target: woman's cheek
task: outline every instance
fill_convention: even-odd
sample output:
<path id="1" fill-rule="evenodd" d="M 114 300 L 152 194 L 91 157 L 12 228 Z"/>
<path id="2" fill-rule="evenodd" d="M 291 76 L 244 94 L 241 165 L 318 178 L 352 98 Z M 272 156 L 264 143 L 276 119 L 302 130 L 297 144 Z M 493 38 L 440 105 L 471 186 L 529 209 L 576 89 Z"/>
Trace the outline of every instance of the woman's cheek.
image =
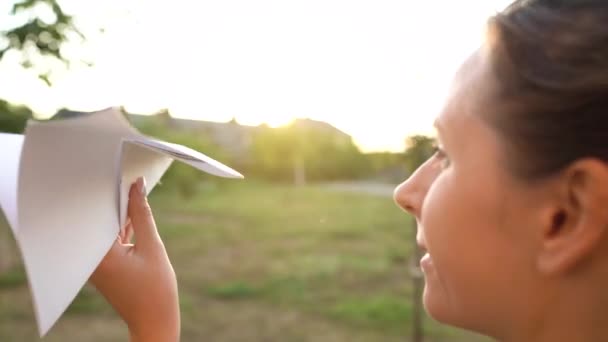
<path id="1" fill-rule="evenodd" d="M 429 190 L 423 204 L 421 215 L 421 223 L 424 228 L 424 235 L 428 250 L 430 251 L 431 255 L 444 253 L 443 246 L 448 238 L 450 240 L 451 229 L 453 229 L 457 213 L 455 213 L 453 208 L 456 194 L 452 191 L 450 177 L 445 177 L 449 175 L 438 175 Z"/>
<path id="2" fill-rule="evenodd" d="M 454 322 L 455 314 L 450 304 L 452 301 L 450 288 L 452 280 L 452 264 L 457 254 L 456 250 L 451 246 L 451 236 L 450 230 L 453 224 L 450 210 L 449 185 L 442 179 L 437 179 L 437 181 L 429 191 L 425 200 L 421 220 L 421 227 L 428 252 L 432 261 L 425 269 L 425 286 L 424 301 L 425 307 L 430 316 L 439 321 L 450 324 Z"/>
<path id="3" fill-rule="evenodd" d="M 478 207 L 469 193 L 450 177 L 441 177 L 429 192 L 425 210 L 422 215 L 422 223 L 428 251 L 433 261 L 433 274 L 427 277 L 427 291 L 425 301 L 432 316 L 442 322 L 459 326 L 467 326 L 470 314 L 467 310 L 472 310 L 480 304 L 474 299 L 478 277 L 475 270 L 479 270 L 479 253 L 474 229 L 482 223 L 475 219 L 475 213 Z"/>
<path id="4" fill-rule="evenodd" d="M 423 227 L 426 246 L 436 266 L 439 278 L 444 278 L 453 272 L 459 272 L 459 261 L 465 260 L 470 252 L 472 237 L 467 233 L 469 225 L 475 225 L 474 204 L 466 191 L 460 191 L 459 186 L 452 174 L 446 173 L 437 178 L 427 195 L 422 212 L 421 222 Z"/>

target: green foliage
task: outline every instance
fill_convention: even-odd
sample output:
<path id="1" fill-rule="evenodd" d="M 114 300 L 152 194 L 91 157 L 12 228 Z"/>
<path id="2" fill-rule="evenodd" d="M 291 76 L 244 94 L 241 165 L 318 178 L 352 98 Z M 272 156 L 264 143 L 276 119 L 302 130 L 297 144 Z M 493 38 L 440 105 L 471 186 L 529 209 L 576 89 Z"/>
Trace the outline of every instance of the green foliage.
<path id="1" fill-rule="evenodd" d="M 75 27 L 72 16 L 65 13 L 56 0 L 22 0 L 16 2 L 12 8 L 11 15 L 20 15 L 27 19 L 22 24 L 5 31 L 0 32 L 0 36 L 4 37 L 5 44 L 0 49 L 0 61 L 7 52 L 12 50 L 22 52 L 22 66 L 29 68 L 34 68 L 33 57 L 40 56 L 61 61 L 69 66 L 69 62 L 62 53 L 61 45 L 68 40 L 69 34 L 74 33 L 84 39 L 82 33 Z M 40 70 L 39 78 L 50 85 L 49 75 L 51 70 Z M 38 14 L 45 13 L 49 14 L 43 17 Z"/>
<path id="2" fill-rule="evenodd" d="M 375 172 L 381 171 L 384 169 L 397 165 L 403 165 L 403 153 L 381 152 L 376 153 L 368 153 L 367 157 L 369 161 L 371 170 Z"/>
<path id="3" fill-rule="evenodd" d="M 261 129 L 254 138 L 252 149 L 254 164 L 253 173 L 267 179 L 287 181 L 293 179 L 298 167 L 302 170 L 308 180 L 354 179 L 369 174 L 370 167 L 367 160 L 349 137 L 336 130 L 327 129 L 297 121 L 287 126 L 273 129 Z"/>
<path id="4" fill-rule="evenodd" d="M 404 156 L 407 170 L 411 173 L 413 172 L 428 159 L 432 156 L 435 150 L 435 139 L 427 136 L 421 135 L 416 135 L 407 138 L 406 145 L 408 146 Z"/>
<path id="5" fill-rule="evenodd" d="M 368 158 L 371 170 L 370 173 L 377 181 L 395 184 L 402 182 L 408 175 L 404 161 L 404 153 L 384 152 L 377 152 L 375 153 L 369 153 L 365 155 Z"/>
<path id="6" fill-rule="evenodd" d="M 0 99 L 0 132 L 13 133 L 23 133 L 24 130 L 27 123 L 27 120 L 33 117 L 32 111 L 28 108 L 24 106 L 19 106 L 13 105 L 5 101 Z"/>

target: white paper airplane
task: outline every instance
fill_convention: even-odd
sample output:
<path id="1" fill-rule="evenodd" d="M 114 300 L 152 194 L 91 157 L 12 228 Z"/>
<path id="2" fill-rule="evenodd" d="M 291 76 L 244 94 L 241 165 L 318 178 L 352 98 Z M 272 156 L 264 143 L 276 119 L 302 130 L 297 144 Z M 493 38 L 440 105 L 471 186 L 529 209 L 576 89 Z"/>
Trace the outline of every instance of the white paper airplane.
<path id="1" fill-rule="evenodd" d="M 145 177 L 149 194 L 175 159 L 213 175 L 229 178 L 244 178 L 240 173 L 190 148 L 150 138 L 136 131 L 115 107 L 97 112 L 88 113 L 72 118 L 47 121 L 29 121 L 24 134 L 0 134 L 0 203 L 22 255 L 32 296 L 40 336 L 44 336 L 69 306 L 108 251 L 126 220 L 129 186 L 140 176 Z"/>

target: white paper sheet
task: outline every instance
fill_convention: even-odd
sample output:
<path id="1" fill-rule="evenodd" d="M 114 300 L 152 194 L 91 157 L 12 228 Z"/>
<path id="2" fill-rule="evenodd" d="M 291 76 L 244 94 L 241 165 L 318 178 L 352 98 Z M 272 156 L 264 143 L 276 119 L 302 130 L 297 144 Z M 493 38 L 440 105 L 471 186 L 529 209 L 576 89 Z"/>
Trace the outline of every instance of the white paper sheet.
<path id="1" fill-rule="evenodd" d="M 138 177 L 144 176 L 146 180 L 146 189 L 149 194 L 174 160 L 159 153 L 131 143 L 126 139 L 122 146 L 122 155 L 120 167 L 120 177 L 119 181 L 120 197 L 119 201 L 120 227 L 123 227 L 126 220 L 130 186 L 135 182 Z"/>
<path id="2" fill-rule="evenodd" d="M 12 134 L 0 133 L 0 145 L 2 149 L 0 153 L 0 205 L 11 228 L 14 234 L 16 234 L 17 224 L 17 205 L 16 201 L 17 191 L 18 168 L 23 140 L 23 136 L 18 134 Z"/>
<path id="3" fill-rule="evenodd" d="M 142 135 L 130 126 L 118 110 L 111 108 L 105 110 L 68 119 L 43 122 L 29 121 L 24 137 L 17 135 L 0 135 L 0 146 L 4 152 L 0 160 L 4 166 L 0 176 L 0 201 L 14 233 L 23 257 L 32 296 L 40 335 L 45 335 L 67 308 L 110 248 L 125 220 L 129 187 L 140 176 L 145 176 L 148 192 L 152 190 L 175 159 L 215 175 L 234 178 L 244 178 L 241 174 L 201 153 L 182 146 L 159 141 Z"/>

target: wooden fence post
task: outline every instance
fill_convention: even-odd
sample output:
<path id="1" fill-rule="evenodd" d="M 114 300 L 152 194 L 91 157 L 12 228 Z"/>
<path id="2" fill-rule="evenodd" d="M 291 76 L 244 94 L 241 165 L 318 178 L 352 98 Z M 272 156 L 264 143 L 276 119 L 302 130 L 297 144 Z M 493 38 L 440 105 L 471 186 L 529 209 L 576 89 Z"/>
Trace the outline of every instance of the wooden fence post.
<path id="1" fill-rule="evenodd" d="M 413 250 L 412 257 L 410 261 L 412 266 L 410 270 L 412 281 L 412 301 L 413 305 L 412 334 L 412 342 L 423 342 L 424 339 L 423 320 L 424 311 L 422 301 L 424 282 L 423 276 L 419 267 L 419 263 L 422 253 L 418 247 L 416 241 L 417 223 L 414 217 L 412 217 L 412 236 Z"/>

